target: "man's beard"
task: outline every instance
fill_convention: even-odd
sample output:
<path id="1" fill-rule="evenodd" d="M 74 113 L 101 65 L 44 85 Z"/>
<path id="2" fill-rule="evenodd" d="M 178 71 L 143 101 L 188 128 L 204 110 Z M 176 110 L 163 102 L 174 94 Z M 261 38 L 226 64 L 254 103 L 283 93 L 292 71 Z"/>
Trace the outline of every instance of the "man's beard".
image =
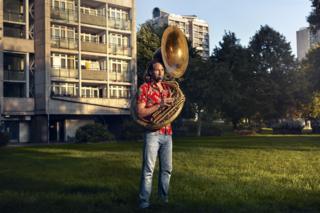
<path id="1" fill-rule="evenodd" d="M 154 78 L 156 82 L 159 82 L 163 80 L 163 77 L 161 76 L 156 77 Z"/>

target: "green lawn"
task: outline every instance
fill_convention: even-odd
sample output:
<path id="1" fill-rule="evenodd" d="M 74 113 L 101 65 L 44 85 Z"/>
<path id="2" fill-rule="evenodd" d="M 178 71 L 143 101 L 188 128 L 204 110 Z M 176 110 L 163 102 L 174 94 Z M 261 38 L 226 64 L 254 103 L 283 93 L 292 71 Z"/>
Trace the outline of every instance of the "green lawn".
<path id="1" fill-rule="evenodd" d="M 170 191 L 170 204 L 166 206 L 160 205 L 156 198 L 156 177 L 154 183 L 155 187 L 152 196 L 154 207 L 150 212 L 297 212 L 320 212 L 320 136 L 257 136 L 239 137 L 235 136 L 174 139 L 174 167 Z M 142 142 L 125 142 L 119 143 L 52 145 L 48 146 L 8 147 L 0 149 L 0 212 L 37 212 L 41 213 L 56 212 L 137 212 L 137 196 L 139 184 Z"/>

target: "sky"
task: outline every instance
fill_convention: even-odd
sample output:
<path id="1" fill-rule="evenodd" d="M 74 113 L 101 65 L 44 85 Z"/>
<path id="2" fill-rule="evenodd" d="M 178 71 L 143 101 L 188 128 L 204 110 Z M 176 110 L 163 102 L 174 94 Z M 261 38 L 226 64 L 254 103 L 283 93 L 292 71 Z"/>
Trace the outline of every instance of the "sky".
<path id="1" fill-rule="evenodd" d="M 137 27 L 152 17 L 152 11 L 154 7 L 158 7 L 163 10 L 172 13 L 180 15 L 196 15 L 201 19 L 207 21 L 209 25 L 210 47 L 210 52 L 218 45 L 226 31 L 234 32 L 242 45 L 247 46 L 251 38 L 259 29 L 261 25 L 268 25 L 282 34 L 291 45 L 293 53 L 296 55 L 296 31 L 303 27 L 309 26 L 306 19 L 312 9 L 310 0 L 136 0 L 137 14 Z"/>

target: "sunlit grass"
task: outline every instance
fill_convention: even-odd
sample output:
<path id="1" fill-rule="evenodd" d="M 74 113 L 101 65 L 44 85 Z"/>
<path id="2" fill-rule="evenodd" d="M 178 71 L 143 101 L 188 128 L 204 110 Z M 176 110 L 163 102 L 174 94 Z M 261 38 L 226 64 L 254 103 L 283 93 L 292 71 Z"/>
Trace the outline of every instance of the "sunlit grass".
<path id="1" fill-rule="evenodd" d="M 155 212 L 304 212 L 320 212 L 320 137 L 315 135 L 301 136 L 259 136 L 237 136 L 188 138 L 174 139 L 174 165 L 170 193 L 170 203 L 167 207 L 160 205 L 156 199 L 156 172 L 154 179 L 154 189 L 152 197 Z M 68 145 L 50 146 L 36 146 L 0 149 L 0 212 L 136 212 L 141 162 L 142 142 L 127 142 L 125 143 Z"/>

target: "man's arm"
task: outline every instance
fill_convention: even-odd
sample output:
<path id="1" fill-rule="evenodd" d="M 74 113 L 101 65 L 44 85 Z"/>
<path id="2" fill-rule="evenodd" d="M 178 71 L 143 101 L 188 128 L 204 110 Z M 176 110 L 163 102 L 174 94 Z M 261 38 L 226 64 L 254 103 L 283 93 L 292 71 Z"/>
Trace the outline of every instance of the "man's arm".
<path id="1" fill-rule="evenodd" d="M 152 114 L 156 111 L 161 107 L 166 106 L 170 106 L 172 103 L 174 99 L 175 98 L 163 98 L 160 103 L 161 104 L 156 104 L 150 107 L 146 108 L 146 103 L 142 102 L 137 104 L 137 113 L 140 118 L 143 118 Z"/>
<path id="2" fill-rule="evenodd" d="M 143 118 L 150 115 L 156 111 L 160 108 L 160 104 L 156 104 L 148 108 L 146 108 L 146 104 L 144 103 L 138 103 L 137 106 L 137 113 L 140 118 Z"/>

